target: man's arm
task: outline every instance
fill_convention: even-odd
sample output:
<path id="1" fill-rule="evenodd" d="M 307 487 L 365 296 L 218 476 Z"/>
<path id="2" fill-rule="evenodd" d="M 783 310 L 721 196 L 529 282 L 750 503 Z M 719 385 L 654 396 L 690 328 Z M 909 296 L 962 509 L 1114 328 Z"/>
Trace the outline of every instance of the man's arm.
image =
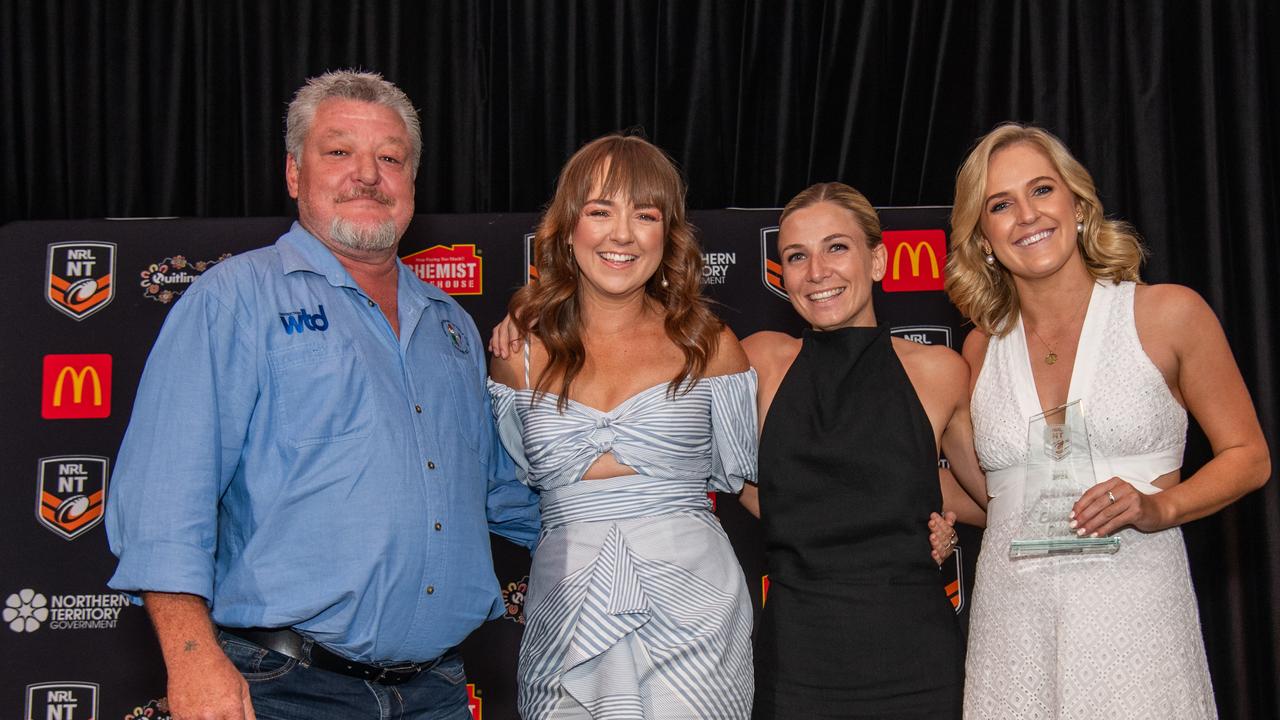
<path id="1" fill-rule="evenodd" d="M 247 682 L 219 647 L 204 598 L 191 594 L 143 592 L 145 606 L 155 628 L 168 673 L 168 701 L 174 717 L 183 720 L 255 720 Z"/>

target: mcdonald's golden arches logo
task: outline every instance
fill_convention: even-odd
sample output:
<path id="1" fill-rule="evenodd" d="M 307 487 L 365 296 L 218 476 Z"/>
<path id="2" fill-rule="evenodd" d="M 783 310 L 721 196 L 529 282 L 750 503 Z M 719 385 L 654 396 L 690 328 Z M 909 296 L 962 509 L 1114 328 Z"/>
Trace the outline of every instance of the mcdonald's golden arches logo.
<path id="1" fill-rule="evenodd" d="M 111 380 L 112 358 L 109 354 L 68 354 L 64 355 L 45 355 L 43 359 L 42 400 L 42 417 L 46 419 L 92 419 L 109 417 L 111 405 Z"/>
<path id="2" fill-rule="evenodd" d="M 943 289 L 943 275 L 946 259 L 946 233 L 940 229 L 918 230 L 885 230 L 882 235 L 887 253 L 889 265 L 882 283 L 884 292 L 925 291 L 939 291 Z"/>

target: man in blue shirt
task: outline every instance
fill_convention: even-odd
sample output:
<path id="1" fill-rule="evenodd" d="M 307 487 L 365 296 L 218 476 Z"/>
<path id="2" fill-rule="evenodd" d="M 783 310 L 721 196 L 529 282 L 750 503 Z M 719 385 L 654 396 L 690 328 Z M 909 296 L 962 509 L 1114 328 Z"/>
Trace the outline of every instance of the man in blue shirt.
<path id="1" fill-rule="evenodd" d="M 295 96 L 288 113 L 286 180 L 300 219 L 275 245 L 231 258 L 202 276 L 174 306 L 149 357 L 115 469 L 107 512 L 110 544 L 120 561 L 110 587 L 141 595 L 157 632 L 167 669 L 170 706 L 179 718 L 342 718 L 403 712 L 403 717 L 469 718 L 461 660 L 454 649 L 475 627 L 503 611 L 490 553 L 489 530 L 531 547 L 538 532 L 536 497 L 515 479 L 510 460 L 496 441 L 485 383 L 484 349 L 473 322 L 448 295 L 421 281 L 397 259 L 398 244 L 412 217 L 421 141 L 418 115 L 403 92 L 376 74 L 342 71 L 311 79 Z"/>

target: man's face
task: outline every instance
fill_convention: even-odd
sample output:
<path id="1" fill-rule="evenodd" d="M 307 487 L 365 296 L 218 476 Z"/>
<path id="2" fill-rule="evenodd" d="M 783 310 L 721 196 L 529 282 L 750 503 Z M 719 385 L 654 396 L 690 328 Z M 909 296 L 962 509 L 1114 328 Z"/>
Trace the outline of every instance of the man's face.
<path id="1" fill-rule="evenodd" d="M 303 144 L 301 164 L 291 154 L 286 160 L 286 179 L 290 196 L 297 200 L 301 225 L 336 252 L 345 255 L 365 255 L 393 249 L 407 228 L 414 211 L 414 169 L 410 165 L 410 142 L 405 123 L 395 111 L 382 105 L 347 99 L 327 99 L 319 105 Z"/>

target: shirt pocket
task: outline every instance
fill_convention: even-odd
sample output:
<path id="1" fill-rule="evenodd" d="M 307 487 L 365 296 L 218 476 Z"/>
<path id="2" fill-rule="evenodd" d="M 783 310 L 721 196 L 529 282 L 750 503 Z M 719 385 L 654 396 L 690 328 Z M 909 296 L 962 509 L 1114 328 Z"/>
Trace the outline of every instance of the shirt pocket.
<path id="1" fill-rule="evenodd" d="M 268 352 L 268 359 L 282 433 L 292 446 L 299 447 L 368 437 L 371 433 L 372 415 L 372 400 L 367 397 L 369 381 L 360 353 L 352 344 L 317 342 L 288 347 Z"/>
<path id="2" fill-rule="evenodd" d="M 454 405 L 459 433 L 470 449 L 474 451 L 479 449 L 481 434 L 484 429 L 480 423 L 491 421 L 486 414 L 485 397 L 487 391 L 469 358 L 450 349 L 445 352 L 447 356 L 439 366 L 446 374 L 445 383 L 448 387 L 451 400 Z M 486 453 L 481 453 L 481 460 L 487 462 L 488 458 Z"/>

